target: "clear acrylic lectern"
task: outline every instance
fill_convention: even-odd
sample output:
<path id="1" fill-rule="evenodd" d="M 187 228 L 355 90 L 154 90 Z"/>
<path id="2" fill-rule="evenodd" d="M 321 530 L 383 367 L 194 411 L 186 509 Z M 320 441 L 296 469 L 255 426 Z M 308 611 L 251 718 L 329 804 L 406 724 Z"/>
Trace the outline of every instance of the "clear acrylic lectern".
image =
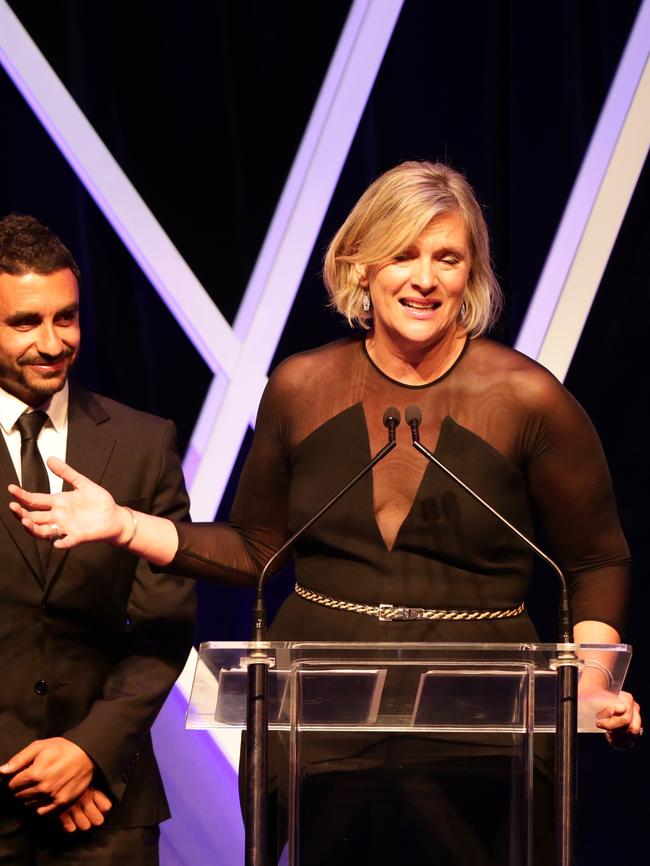
<path id="1" fill-rule="evenodd" d="M 288 814 L 289 859 L 291 866 L 310 864 L 309 851 L 315 837 L 320 848 L 335 838 L 346 819 L 345 807 L 328 809 L 328 796 L 337 801 L 331 781 L 354 778 L 372 790 L 373 779 L 397 779 L 401 785 L 426 774 L 428 789 L 420 823 L 430 840 L 459 862 L 477 863 L 498 862 L 500 866 L 529 866 L 531 860 L 533 733 L 555 731 L 555 671 L 568 645 L 548 644 L 255 643 L 211 642 L 201 644 L 187 717 L 187 728 L 246 728 L 247 666 L 263 650 L 268 668 L 268 727 L 271 734 L 269 777 L 275 796 L 284 803 Z M 582 674 L 611 694 L 619 693 L 632 655 L 626 645 L 572 645 Z M 596 717 L 604 704 L 603 693 L 596 698 L 578 701 L 578 731 L 597 732 Z M 499 851 L 484 851 L 473 818 L 480 812 L 483 820 L 501 822 Z M 453 792 L 461 789 L 463 804 L 481 796 L 481 783 L 489 793 L 479 808 L 464 815 Z"/>

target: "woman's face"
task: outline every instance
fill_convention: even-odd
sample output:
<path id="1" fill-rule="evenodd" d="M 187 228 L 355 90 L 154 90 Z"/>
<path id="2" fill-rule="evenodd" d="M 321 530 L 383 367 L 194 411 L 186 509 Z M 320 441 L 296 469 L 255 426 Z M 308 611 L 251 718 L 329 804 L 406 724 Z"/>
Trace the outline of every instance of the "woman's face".
<path id="1" fill-rule="evenodd" d="M 449 213 L 436 218 L 408 249 L 388 263 L 357 266 L 361 285 L 369 290 L 372 302 L 374 340 L 386 345 L 386 341 L 399 351 L 410 352 L 425 349 L 457 333 L 459 314 L 470 271 L 470 254 L 466 229 L 458 213 Z"/>

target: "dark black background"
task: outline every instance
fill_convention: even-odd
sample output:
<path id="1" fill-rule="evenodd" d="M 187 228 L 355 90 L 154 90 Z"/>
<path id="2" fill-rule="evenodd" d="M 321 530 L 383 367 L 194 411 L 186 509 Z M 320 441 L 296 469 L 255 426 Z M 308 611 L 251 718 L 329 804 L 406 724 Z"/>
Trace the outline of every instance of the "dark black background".
<path id="1" fill-rule="evenodd" d="M 124 0 L 11 0 L 16 13 L 225 316 L 232 322 L 350 5 L 342 0 L 312 2 Z M 324 246 L 361 191 L 378 173 L 405 158 L 444 159 L 467 174 L 484 206 L 492 238 L 495 266 L 507 296 L 507 311 L 495 337 L 514 342 L 638 9 L 638 0 L 551 0 L 533 4 L 504 0 L 406 0 L 279 346 L 275 360 L 344 334 L 346 327 L 328 310 L 319 272 Z M 83 273 L 82 318 L 84 348 L 76 376 L 88 386 L 130 404 L 176 420 L 182 447 L 187 444 L 210 379 L 209 371 L 4 72 L 0 70 L 0 212 L 32 212 L 59 233 L 76 255 Z M 622 519 L 633 553 L 635 586 L 628 638 L 636 647 L 630 685 L 647 704 L 648 653 L 644 645 L 647 610 L 647 361 L 649 210 L 650 176 L 645 166 L 566 381 L 599 428 L 614 477 Z M 648 803 L 644 745 L 625 755 L 608 749 L 600 737 L 582 738 L 580 863 L 602 863 L 645 844 Z M 201 587 L 200 639 L 231 639 L 247 637 L 247 594 L 218 587 Z M 553 639 L 554 585 L 540 572 L 533 604 L 545 639 Z M 276 604 L 288 583 L 281 580 L 272 592 Z"/>

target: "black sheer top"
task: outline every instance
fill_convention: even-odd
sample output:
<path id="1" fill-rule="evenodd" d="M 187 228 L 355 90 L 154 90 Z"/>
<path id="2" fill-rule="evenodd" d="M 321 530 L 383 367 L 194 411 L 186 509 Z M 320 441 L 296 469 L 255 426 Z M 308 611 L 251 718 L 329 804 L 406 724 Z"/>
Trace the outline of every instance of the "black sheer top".
<path id="1" fill-rule="evenodd" d="M 533 520 L 538 519 L 570 584 L 574 621 L 599 620 L 621 630 L 628 596 L 629 554 L 618 520 L 609 473 L 600 442 L 584 410 L 549 372 L 522 354 L 484 338 L 468 341 L 460 357 L 445 375 L 426 386 L 408 386 L 390 379 L 372 363 L 360 334 L 287 359 L 273 372 L 262 400 L 253 441 L 228 524 L 178 524 L 179 546 L 173 570 L 209 580 L 252 583 L 269 557 L 388 441 L 382 421 L 385 408 L 416 404 L 422 410 L 421 439 L 453 471 L 525 534 L 533 535 Z M 298 541 L 293 552 L 297 579 L 302 586 L 336 599 L 372 604 L 389 603 L 414 607 L 487 609 L 512 607 L 527 596 L 533 558 L 524 544 L 412 447 L 409 427 L 403 422 L 397 430 L 398 446 Z M 274 634 L 277 638 L 372 639 L 372 633 L 359 631 L 362 615 L 328 611 L 293 597 Z M 427 639 L 427 632 L 418 632 L 414 639 Z M 327 619 L 323 628 L 309 623 Z"/>

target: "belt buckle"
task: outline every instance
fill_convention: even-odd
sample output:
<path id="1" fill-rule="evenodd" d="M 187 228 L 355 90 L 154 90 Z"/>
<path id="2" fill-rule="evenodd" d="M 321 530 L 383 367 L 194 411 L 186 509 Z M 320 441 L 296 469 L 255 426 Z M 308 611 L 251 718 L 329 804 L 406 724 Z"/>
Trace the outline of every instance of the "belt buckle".
<path id="1" fill-rule="evenodd" d="M 378 607 L 379 608 L 378 619 L 383 622 L 400 621 L 404 621 L 417 618 L 413 616 L 413 612 L 411 608 L 405 607 L 395 606 L 391 604 L 379 604 Z"/>

